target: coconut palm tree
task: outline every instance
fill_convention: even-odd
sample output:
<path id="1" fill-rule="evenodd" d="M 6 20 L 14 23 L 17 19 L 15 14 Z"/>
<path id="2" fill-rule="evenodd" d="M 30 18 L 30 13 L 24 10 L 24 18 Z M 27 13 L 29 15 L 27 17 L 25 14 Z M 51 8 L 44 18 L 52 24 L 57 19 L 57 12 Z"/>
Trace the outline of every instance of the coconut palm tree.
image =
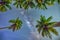
<path id="1" fill-rule="evenodd" d="M 9 29 L 12 29 L 13 31 L 18 30 L 21 28 L 22 24 L 22 22 L 19 18 L 19 16 L 17 19 L 9 20 L 10 23 L 12 23 L 12 25 L 5 27 L 0 28 L 1 29 L 7 29 L 5 28 Z"/>
<path id="2" fill-rule="evenodd" d="M 36 28 L 37 28 L 39 33 L 41 33 L 44 38 L 45 36 L 51 38 L 53 38 L 51 36 L 51 32 L 56 35 L 58 35 L 58 31 L 57 33 L 56 28 L 55 30 L 53 26 L 57 23 L 53 22 L 51 22 L 52 16 L 46 19 L 44 15 L 43 17 L 41 14 L 40 19 L 41 20 L 37 20 L 37 23 Z"/>
<path id="3" fill-rule="evenodd" d="M 19 19 L 18 17 L 15 21 L 14 19 L 9 21 L 11 23 L 13 24 L 7 28 L 14 30 L 12 31 L 19 30 L 20 29 L 22 25 L 22 21 L 20 20 Z"/>

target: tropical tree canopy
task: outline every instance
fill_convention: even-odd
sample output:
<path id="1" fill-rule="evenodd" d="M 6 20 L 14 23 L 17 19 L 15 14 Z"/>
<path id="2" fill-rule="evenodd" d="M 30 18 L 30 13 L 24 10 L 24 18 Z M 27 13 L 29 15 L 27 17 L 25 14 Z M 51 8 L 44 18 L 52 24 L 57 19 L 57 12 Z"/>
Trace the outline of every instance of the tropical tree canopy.
<path id="1" fill-rule="evenodd" d="M 22 22 L 19 18 L 19 17 L 16 19 L 9 20 L 10 23 L 12 23 L 12 25 L 5 27 L 0 28 L 1 29 L 7 29 L 5 28 L 9 29 L 13 29 L 11 30 L 14 31 L 19 30 L 22 26 Z"/>
<path id="2" fill-rule="evenodd" d="M 46 19 L 46 17 L 41 15 L 40 18 L 40 20 L 37 20 L 37 23 L 36 28 L 37 28 L 39 33 L 41 33 L 44 38 L 45 36 L 51 38 L 51 32 L 56 35 L 58 35 L 58 31 L 57 33 L 56 29 L 54 29 L 54 25 L 57 24 L 55 22 L 51 22 L 52 18 L 52 16 Z"/>
<path id="3" fill-rule="evenodd" d="M 22 25 L 22 21 L 18 19 L 20 18 L 18 17 L 15 21 L 14 19 L 9 21 L 9 22 L 13 24 L 8 28 L 10 29 L 14 30 L 12 31 L 19 30 L 20 29 Z"/>
<path id="4" fill-rule="evenodd" d="M 15 8 L 24 8 L 22 9 L 34 8 L 47 9 L 47 5 L 50 6 L 55 4 L 56 3 L 60 4 L 60 0 L 1 0 L 0 3 L 0 11 L 4 12 L 8 10 L 8 9 L 12 9 L 11 8 L 10 4 L 14 4 L 13 5 L 17 7 Z"/>
<path id="5" fill-rule="evenodd" d="M 10 3 L 11 5 L 12 0 L 1 0 L 0 3 L 0 11 L 3 12 L 8 11 L 6 10 L 11 9 Z"/>

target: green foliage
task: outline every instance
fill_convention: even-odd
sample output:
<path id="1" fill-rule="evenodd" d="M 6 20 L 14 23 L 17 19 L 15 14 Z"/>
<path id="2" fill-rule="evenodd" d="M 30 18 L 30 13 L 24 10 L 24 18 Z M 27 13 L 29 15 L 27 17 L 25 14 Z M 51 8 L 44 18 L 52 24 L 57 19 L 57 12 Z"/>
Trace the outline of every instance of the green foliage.
<path id="1" fill-rule="evenodd" d="M 8 28 L 10 29 L 14 30 L 12 31 L 19 30 L 20 29 L 22 25 L 22 21 L 20 20 L 19 19 L 18 17 L 16 20 L 10 20 L 9 22 L 13 24 Z"/>
<path id="2" fill-rule="evenodd" d="M 18 9 L 20 7 L 21 8 L 28 9 L 29 7 L 33 8 L 35 5 L 32 1 L 33 0 L 25 0 L 27 1 L 23 0 L 14 0 L 16 1 L 12 4 L 15 5 Z"/>
<path id="3" fill-rule="evenodd" d="M 36 8 L 43 9 L 47 9 L 47 5 L 50 6 L 55 4 L 56 1 L 59 5 L 60 4 L 60 0 L 2 0 L 3 3 L 5 2 L 5 4 L 1 4 L 0 5 L 0 11 L 4 12 L 7 11 L 7 7 L 8 9 L 12 9 L 10 5 L 10 3 L 11 5 L 13 1 L 13 5 L 17 7 L 15 8 L 21 8 L 25 9 L 32 8 Z M 0 3 L 1 3 L 1 2 L 0 1 Z M 4 7 L 1 7 L 2 6 Z"/>
<path id="4" fill-rule="evenodd" d="M 52 18 L 52 16 L 48 17 L 50 18 L 44 18 L 46 17 L 41 15 L 40 18 L 40 20 L 37 20 L 38 25 L 37 23 L 36 28 L 37 28 L 39 33 L 41 32 L 42 36 L 45 37 L 45 36 L 51 38 L 53 38 L 51 36 L 51 32 L 56 35 L 58 35 L 58 32 L 56 31 L 57 30 L 52 27 L 55 25 L 55 22 L 51 22 Z"/>
<path id="5" fill-rule="evenodd" d="M 54 5 L 54 2 L 57 0 L 45 0 L 45 3 L 48 5 Z"/>
<path id="6" fill-rule="evenodd" d="M 57 1 L 59 5 L 60 4 L 60 0 L 2 0 L 0 3 L 0 11 L 3 12 L 7 11 L 8 9 L 12 9 L 10 5 L 13 1 L 13 5 L 17 7 L 15 8 L 22 8 L 26 9 L 30 8 L 34 8 L 47 9 L 47 5 L 50 6 L 55 4 L 53 3 Z M 58 35 L 58 32 L 56 31 L 57 30 L 52 27 L 55 25 L 55 22 L 51 22 L 52 16 L 46 19 L 44 15 L 43 17 L 41 14 L 40 19 L 41 20 L 37 20 L 38 25 L 37 23 L 36 28 L 37 28 L 39 33 L 41 33 L 44 38 L 45 36 L 51 38 L 53 38 L 51 36 L 51 32 L 56 35 Z M 20 29 L 22 25 L 22 21 L 20 20 L 19 19 L 19 18 L 16 19 L 8 21 L 13 24 L 12 25 L 8 27 L 0 28 L 1 29 L 5 29 L 6 28 L 14 30 L 12 31 L 19 30 Z"/>
<path id="7" fill-rule="evenodd" d="M 16 8 L 20 8 L 18 7 L 22 8 L 22 3 L 23 5 L 24 0 L 15 0 L 13 4 L 14 6 L 15 4 Z"/>
<path id="8" fill-rule="evenodd" d="M 29 8 L 38 8 L 43 9 L 47 9 L 47 4 L 49 6 L 54 5 L 54 2 L 58 1 L 56 2 L 60 3 L 60 0 L 56 1 L 58 0 L 15 0 L 14 5 L 18 8 L 20 5 L 20 8 L 28 9 Z"/>
<path id="9" fill-rule="evenodd" d="M 49 31 L 50 31 L 56 35 L 58 35 L 58 32 L 56 31 L 57 30 L 52 27 L 49 27 Z"/>
<path id="10" fill-rule="evenodd" d="M 6 4 L 11 4 L 12 2 L 12 0 L 2 0 L 2 2 L 6 2 Z"/>
<path id="11" fill-rule="evenodd" d="M 26 9 L 28 9 L 30 6 L 30 8 L 34 8 L 35 6 L 34 2 L 32 1 L 34 0 L 26 0 L 23 4 L 23 8 Z"/>
<path id="12" fill-rule="evenodd" d="M 4 6 L 0 6 L 0 11 L 3 12 L 7 11 L 6 7 Z"/>
<path id="13" fill-rule="evenodd" d="M 58 0 L 58 4 L 60 4 L 60 0 Z"/>
<path id="14" fill-rule="evenodd" d="M 8 11 L 6 10 L 11 9 L 10 5 L 12 1 L 13 0 L 2 0 L 0 3 L 0 11 L 3 12 Z"/>

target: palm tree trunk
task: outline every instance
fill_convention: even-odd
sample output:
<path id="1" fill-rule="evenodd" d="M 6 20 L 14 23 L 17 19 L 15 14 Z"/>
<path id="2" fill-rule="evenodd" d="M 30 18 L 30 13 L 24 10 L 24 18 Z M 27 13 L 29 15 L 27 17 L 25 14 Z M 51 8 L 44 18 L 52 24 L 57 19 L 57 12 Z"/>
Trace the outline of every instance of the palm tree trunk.
<path id="1" fill-rule="evenodd" d="M 56 27 L 60 27 L 60 22 L 55 22 L 57 23 L 53 26 Z"/>
<path id="2" fill-rule="evenodd" d="M 0 29 L 6 29 L 10 27 L 8 27 L 1 27 Z"/>

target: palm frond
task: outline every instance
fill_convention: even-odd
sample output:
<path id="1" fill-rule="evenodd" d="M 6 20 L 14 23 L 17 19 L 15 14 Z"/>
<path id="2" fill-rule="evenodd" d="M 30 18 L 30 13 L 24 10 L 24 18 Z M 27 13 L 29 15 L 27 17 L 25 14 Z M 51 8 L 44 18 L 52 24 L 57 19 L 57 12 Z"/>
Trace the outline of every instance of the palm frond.
<path id="1" fill-rule="evenodd" d="M 60 0 L 57 0 L 58 4 L 60 4 Z"/>
<path id="2" fill-rule="evenodd" d="M 27 3 L 25 2 L 24 1 L 23 7 L 24 9 L 28 9 L 29 8 Z"/>
<path id="3" fill-rule="evenodd" d="M 4 12 L 8 10 L 9 9 L 11 9 L 10 3 L 11 5 L 12 0 L 2 0 L 0 4 L 0 11 Z M 7 10 L 7 8 L 8 8 L 8 9 Z"/>
<path id="4" fill-rule="evenodd" d="M 6 4 L 6 7 L 10 9 L 12 9 L 10 5 Z"/>
<path id="5" fill-rule="evenodd" d="M 15 8 L 20 8 L 18 7 L 22 8 L 22 7 L 24 0 L 14 0 L 16 1 L 12 4 L 15 6 L 17 7 Z"/>
<path id="6" fill-rule="evenodd" d="M 56 31 L 57 30 L 52 27 L 49 27 L 49 31 L 56 35 L 58 35 L 58 32 Z"/>
<path id="7" fill-rule="evenodd" d="M 48 29 L 47 31 L 47 38 L 48 36 L 51 40 L 52 39 L 52 35 L 50 33 Z"/>
<path id="8" fill-rule="evenodd" d="M 36 5 L 32 2 L 31 1 L 29 6 L 32 8 L 36 7 L 34 6 Z"/>
<path id="9" fill-rule="evenodd" d="M 41 33 L 43 37 L 45 36 L 45 32 L 46 31 L 42 30 L 42 33 Z"/>
<path id="10" fill-rule="evenodd" d="M 0 6 L 0 11 L 3 12 L 7 11 L 6 7 L 4 6 Z"/>
<path id="11" fill-rule="evenodd" d="M 10 23 L 15 23 L 15 20 L 9 20 Z"/>
<path id="12" fill-rule="evenodd" d="M 40 21 L 44 23 L 46 20 L 45 16 L 40 15 L 42 16 L 40 16 Z"/>
<path id="13" fill-rule="evenodd" d="M 46 25 L 51 26 L 53 26 L 57 23 L 55 22 L 50 22 Z"/>
<path id="14" fill-rule="evenodd" d="M 48 19 L 47 17 L 47 22 L 50 22 L 52 20 L 52 16 L 51 15 Z"/>

